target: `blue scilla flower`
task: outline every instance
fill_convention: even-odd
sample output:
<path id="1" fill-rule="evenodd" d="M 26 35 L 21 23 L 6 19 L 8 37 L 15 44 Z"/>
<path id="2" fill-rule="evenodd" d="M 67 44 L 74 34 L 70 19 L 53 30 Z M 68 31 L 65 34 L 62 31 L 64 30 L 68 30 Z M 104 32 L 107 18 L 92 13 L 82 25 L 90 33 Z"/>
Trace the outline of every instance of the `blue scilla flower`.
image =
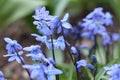
<path id="1" fill-rule="evenodd" d="M 60 48 L 62 50 L 66 49 L 65 48 L 65 41 L 63 37 L 64 36 L 60 36 L 60 38 L 59 36 L 55 44 L 55 48 Z"/>
<path id="2" fill-rule="evenodd" d="M 78 52 L 75 46 L 72 46 L 71 49 L 71 54 L 73 55 L 77 55 Z"/>
<path id="3" fill-rule="evenodd" d="M 103 10 L 104 9 L 100 7 L 98 8 L 97 8 L 92 12 L 86 16 L 87 17 L 83 19 L 84 23 L 81 25 L 83 26 L 85 31 L 90 31 L 94 34 L 100 34 L 100 35 L 104 32 L 106 32 L 105 24 L 106 25 L 108 26 L 113 24 L 112 21 L 112 17 L 110 13 L 108 12 L 104 13 Z"/>
<path id="4" fill-rule="evenodd" d="M 37 28 L 40 33 L 44 35 L 51 35 L 52 33 L 52 32 L 47 23 L 43 21 L 44 22 L 35 21 L 33 22 L 36 26 L 37 24 Z"/>
<path id="5" fill-rule="evenodd" d="M 0 80 L 5 80 L 4 75 L 2 71 L 0 71 Z"/>
<path id="6" fill-rule="evenodd" d="M 24 65 L 23 64 L 23 68 L 31 70 L 30 71 L 30 76 L 32 79 L 45 80 L 46 80 L 46 76 L 45 75 L 44 70 L 40 64 L 26 65 L 28 64 Z"/>
<path id="7" fill-rule="evenodd" d="M 25 56 L 30 57 L 31 57 L 33 61 L 35 61 L 39 62 L 43 60 L 45 60 L 45 56 L 41 53 L 37 53 L 39 54 L 28 54 Z"/>
<path id="8" fill-rule="evenodd" d="M 104 23 L 104 16 L 105 16 L 102 10 L 104 9 L 102 8 L 96 8 L 95 10 L 86 16 L 87 17 L 83 19 L 84 23 L 83 22 L 83 26 L 87 27 L 85 28 L 90 30 L 93 29 L 94 27 L 98 27 L 103 25 Z"/>
<path id="9" fill-rule="evenodd" d="M 85 19 L 88 19 L 100 22 L 100 23 L 104 23 L 104 19 L 105 15 L 103 12 L 103 8 L 101 7 L 97 7 L 99 8 L 95 8 L 94 11 L 93 11 L 89 14 L 87 15 Z"/>
<path id="10" fill-rule="evenodd" d="M 8 52 L 8 54 L 10 54 L 16 52 L 17 50 L 21 50 L 22 48 L 22 47 L 19 43 L 18 44 L 16 40 L 11 40 L 11 39 L 6 37 L 5 39 L 4 37 L 5 42 L 7 42 L 8 43 L 6 47 L 6 48 Z"/>
<path id="11" fill-rule="evenodd" d="M 111 33 L 106 32 L 102 33 L 102 37 L 101 35 L 102 39 L 102 44 L 105 45 L 111 45 L 112 43 L 120 40 L 120 34 L 116 33 Z"/>
<path id="12" fill-rule="evenodd" d="M 42 48 L 38 45 L 30 45 L 32 46 L 23 48 L 23 50 L 29 52 L 29 54 L 25 55 L 29 57 L 29 56 L 32 57 L 32 61 L 33 60 L 37 61 L 35 60 L 39 61 L 45 58 L 45 57 L 42 52 L 40 48 Z"/>
<path id="13" fill-rule="evenodd" d="M 36 21 L 37 20 L 41 22 L 43 20 L 48 21 L 52 19 L 54 17 L 50 15 L 49 16 L 49 11 L 47 11 L 45 7 L 39 7 L 35 9 L 35 15 L 33 15 L 33 17 Z"/>
<path id="14" fill-rule="evenodd" d="M 77 67 L 80 72 L 81 68 L 82 67 L 86 67 L 92 70 L 95 70 L 95 67 L 91 64 L 87 63 L 87 61 L 83 59 L 76 62 L 77 63 Z"/>
<path id="15" fill-rule="evenodd" d="M 113 41 L 117 41 L 120 40 L 120 34 L 116 33 L 113 33 L 111 34 L 112 38 Z"/>
<path id="16" fill-rule="evenodd" d="M 61 48 L 59 49 L 64 50 L 65 48 L 65 41 L 63 37 L 64 36 L 61 36 L 56 39 L 53 39 L 53 41 L 51 39 L 50 39 L 46 41 L 46 47 L 47 45 L 48 49 L 52 49 L 52 42 L 53 42 L 54 48 L 55 49 Z"/>
<path id="17" fill-rule="evenodd" d="M 53 64 L 51 65 L 56 65 L 56 62 L 52 59 L 54 58 L 47 58 L 49 59 L 45 58 L 44 59 L 44 64 L 49 64 L 47 65 Z"/>
<path id="18" fill-rule="evenodd" d="M 41 46 L 37 45 L 31 45 L 30 47 L 26 47 L 22 49 L 25 51 L 27 51 L 31 53 L 31 54 L 35 54 L 42 53 L 41 48 Z"/>
<path id="19" fill-rule="evenodd" d="M 61 22 L 60 21 L 58 16 L 54 16 L 52 20 L 48 23 L 48 27 L 49 25 L 51 29 L 53 29 L 59 27 Z"/>
<path id="20" fill-rule="evenodd" d="M 33 15 L 33 17 L 36 21 L 33 22 L 33 24 L 37 25 L 37 27 L 38 31 L 44 35 L 51 35 L 52 33 L 52 32 L 48 24 L 53 18 L 53 16 L 49 15 L 49 11 L 47 11 L 45 7 L 41 7 L 43 8 L 37 8 L 35 11 L 35 15 Z"/>
<path id="21" fill-rule="evenodd" d="M 51 39 L 47 39 L 47 36 L 40 36 L 36 34 L 32 34 L 32 36 L 35 36 L 37 41 L 39 41 L 45 44 L 46 44 L 46 45 L 48 49 L 52 49 L 52 40 Z M 61 48 L 63 51 L 65 48 L 65 41 L 63 37 L 64 36 L 60 36 L 60 37 L 57 38 L 59 39 L 53 39 L 53 44 L 55 49 Z"/>
<path id="22" fill-rule="evenodd" d="M 11 57 L 7 60 L 10 62 L 17 61 L 19 63 L 21 63 L 21 61 L 25 61 L 24 60 L 21 55 L 23 54 L 23 51 L 20 51 L 20 52 L 12 54 L 7 54 L 3 56 L 6 57 Z"/>
<path id="23" fill-rule="evenodd" d="M 105 73 L 109 76 L 109 80 L 120 80 L 120 64 L 115 64 L 109 67 L 104 67 L 104 68 L 107 72 Z"/>
<path id="24" fill-rule="evenodd" d="M 87 67 L 91 70 L 95 70 L 95 67 L 91 64 L 87 64 Z"/>
<path id="25" fill-rule="evenodd" d="M 70 14 L 66 13 L 61 21 L 62 25 L 62 27 L 63 27 L 67 29 L 71 29 L 72 27 L 72 25 L 71 24 L 67 22 L 69 17 L 69 15 Z"/>
<path id="26" fill-rule="evenodd" d="M 112 43 L 111 39 L 108 33 L 107 32 L 103 34 L 102 37 L 102 43 L 103 45 L 107 45 L 107 44 L 111 45 Z"/>
<path id="27" fill-rule="evenodd" d="M 72 25 L 68 22 L 69 14 L 67 12 L 61 21 L 61 26 L 58 27 L 57 33 L 60 33 L 62 31 L 62 27 L 64 29 L 72 29 Z"/>
<path id="28" fill-rule="evenodd" d="M 105 15 L 105 22 L 106 26 L 112 26 L 113 25 L 112 16 L 109 12 L 106 12 Z"/>
<path id="29" fill-rule="evenodd" d="M 45 65 L 44 67 L 44 71 L 47 76 L 47 79 L 50 80 L 54 80 L 54 76 L 57 75 L 64 73 L 60 70 L 56 68 L 51 64 L 50 65 L 46 67 Z"/>
<path id="30" fill-rule="evenodd" d="M 45 46 L 46 45 L 48 49 L 52 49 L 53 47 L 54 45 L 55 47 L 55 44 L 57 40 L 55 39 L 51 39 L 53 40 L 49 39 L 45 42 Z M 53 46 L 52 47 L 52 43 L 53 41 Z M 56 47 L 53 48 L 56 49 Z"/>
<path id="31" fill-rule="evenodd" d="M 84 60 L 81 60 L 77 61 L 77 68 L 86 67 L 87 65 L 87 61 L 83 59 Z"/>
<path id="32" fill-rule="evenodd" d="M 100 34 L 101 32 L 105 32 L 106 30 L 106 28 L 102 25 L 104 24 L 99 24 L 99 22 L 97 23 L 96 21 L 96 23 L 92 20 L 85 20 L 84 19 L 85 23 L 83 23 L 84 29 L 86 31 L 90 31 L 94 34 Z"/>
<path id="33" fill-rule="evenodd" d="M 41 43 L 45 43 L 47 40 L 47 36 L 41 36 L 37 34 L 30 34 L 35 37 L 37 38 L 34 38 L 38 41 L 43 42 Z"/>
<path id="34" fill-rule="evenodd" d="M 51 64 L 47 66 L 43 64 L 35 64 L 33 65 L 23 65 L 23 68 L 29 69 L 31 72 L 30 76 L 31 76 L 32 79 L 37 78 L 35 79 L 42 80 L 54 80 L 54 75 L 62 74 L 62 71 L 56 68 L 53 68 L 55 67 Z"/>

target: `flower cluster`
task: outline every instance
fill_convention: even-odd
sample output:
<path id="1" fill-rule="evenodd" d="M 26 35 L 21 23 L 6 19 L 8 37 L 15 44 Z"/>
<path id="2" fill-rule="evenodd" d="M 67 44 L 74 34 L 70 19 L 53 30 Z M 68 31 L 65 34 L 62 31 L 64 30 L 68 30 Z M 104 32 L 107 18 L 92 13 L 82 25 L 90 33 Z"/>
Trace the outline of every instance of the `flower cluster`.
<path id="1" fill-rule="evenodd" d="M 23 68 L 28 69 L 30 72 L 31 73 L 30 76 L 32 79 L 37 78 L 35 79 L 42 80 L 40 79 L 44 80 L 48 79 L 49 80 L 54 80 L 54 75 L 62 74 L 62 71 L 54 67 L 55 63 L 53 59 L 47 59 L 46 56 L 44 56 L 43 52 L 41 50 L 39 45 L 31 45 L 33 46 L 23 48 L 23 50 L 27 51 L 29 54 L 25 55 L 29 57 L 29 55 L 32 59 L 32 60 L 36 62 L 36 64 L 28 65 L 30 64 L 23 65 Z"/>
<path id="2" fill-rule="evenodd" d="M 109 80 L 120 80 L 120 64 L 115 64 L 109 67 L 104 67 L 104 69 L 108 72 L 106 72 L 109 77 L 110 77 Z"/>
<path id="3" fill-rule="evenodd" d="M 51 58 L 46 58 L 48 57 L 44 55 L 46 54 L 41 50 L 41 46 L 39 45 L 32 45 L 29 47 L 22 48 L 22 47 L 16 40 L 12 40 L 9 38 L 4 38 L 5 42 L 7 42 L 8 43 L 6 47 L 8 54 L 4 55 L 6 57 L 11 57 L 8 60 L 9 62 L 16 61 L 19 63 L 22 63 L 24 69 L 26 69 L 30 76 L 30 79 L 47 80 L 54 80 L 54 75 L 57 75 L 62 74 L 62 71 L 56 68 L 56 64 L 54 56 L 53 55 L 53 59 Z M 66 43 L 68 46 L 68 42 L 64 39 L 64 30 L 67 29 L 71 29 L 72 27 L 70 23 L 66 21 L 68 21 L 69 15 L 67 12 L 61 21 L 59 18 L 60 17 L 49 15 L 49 11 L 47 11 L 45 7 L 40 7 L 35 10 L 35 15 L 33 15 L 33 18 L 36 20 L 32 23 L 35 25 L 39 32 L 39 33 L 43 35 L 41 36 L 37 34 L 30 34 L 35 37 L 37 41 L 41 42 L 41 43 L 46 45 L 48 49 L 52 49 L 54 55 L 54 49 L 56 49 L 60 48 L 61 50 L 65 50 L 66 46 Z M 21 55 L 22 55 L 24 51 L 25 51 L 29 53 L 25 56 L 27 57 L 31 57 L 31 59 L 36 63 L 34 64 L 28 65 L 30 64 L 25 64 L 25 62 Z M 56 39 L 53 38 L 53 36 L 55 32 L 56 29 L 57 34 L 61 35 Z"/>
<path id="4" fill-rule="evenodd" d="M 37 34 L 32 34 L 32 36 L 35 36 L 37 41 L 41 41 L 40 42 L 45 44 L 49 49 L 53 49 L 52 48 L 53 45 L 55 49 L 61 48 L 63 51 L 65 48 L 65 44 L 66 42 L 63 36 L 64 35 L 62 35 L 56 39 L 53 39 L 52 36 L 56 29 L 57 31 L 57 33 L 60 34 L 64 34 L 64 29 L 70 29 L 72 28 L 71 24 L 67 22 L 68 18 L 69 18 L 69 14 L 68 13 L 66 14 L 65 15 L 61 21 L 59 18 L 60 17 L 54 16 L 49 15 L 49 12 L 45 10 L 47 9 L 44 7 L 40 7 L 42 8 L 37 8 L 35 11 L 35 15 L 33 17 L 35 20 L 33 23 L 38 26 L 35 28 L 37 28 L 39 32 L 40 33 L 44 36 L 41 36 Z"/>
<path id="5" fill-rule="evenodd" d="M 87 67 L 88 68 L 92 71 L 90 75 L 95 79 L 95 77 L 98 71 L 98 61 L 96 57 L 96 51 L 98 47 L 97 36 L 100 36 L 100 39 L 102 39 L 101 43 L 104 45 L 110 46 L 113 42 L 114 41 L 120 40 L 120 35 L 116 33 L 113 33 L 107 32 L 107 27 L 105 26 L 113 26 L 112 15 L 108 12 L 103 12 L 103 8 L 99 7 L 99 8 L 94 9 L 94 11 L 87 15 L 83 20 L 83 22 L 79 22 L 77 26 L 78 27 L 72 27 L 72 25 L 68 22 L 69 16 L 68 12 L 64 15 L 63 19 L 61 19 L 57 16 L 50 15 L 49 12 L 50 11 L 47 11 L 45 7 L 38 7 L 40 8 L 36 8 L 35 13 L 32 17 L 36 20 L 33 23 L 36 27 L 38 31 L 41 34 L 34 34 L 36 33 L 31 34 L 36 40 L 37 41 L 41 43 L 41 45 L 33 45 L 26 47 L 23 48 L 16 40 L 13 40 L 7 37 L 5 38 L 4 39 L 7 44 L 6 48 L 7 52 L 7 54 L 3 56 L 5 57 L 9 57 L 8 61 L 10 62 L 17 61 L 20 65 L 22 62 L 22 68 L 24 68 L 28 73 L 30 77 L 30 80 L 56 80 L 54 79 L 59 80 L 57 76 L 63 73 L 63 71 L 57 68 L 55 57 L 55 51 L 53 50 L 60 49 L 63 51 L 65 50 L 69 53 L 70 57 L 71 60 L 76 70 L 76 72 L 78 80 L 83 80 L 81 75 L 83 70 L 82 71 L 83 67 Z M 111 76 L 109 80 L 119 80 L 120 78 L 120 66 L 119 64 L 115 64 L 110 67 L 106 67 L 103 69 L 107 70 L 107 75 Z M 93 41 L 93 43 L 92 47 L 88 48 L 88 46 L 87 49 L 89 49 L 89 53 L 87 57 L 83 55 L 82 49 L 85 48 L 86 48 L 86 45 L 81 45 L 81 42 L 83 38 L 87 40 L 89 39 Z M 71 30 L 72 35 L 73 35 L 76 42 L 75 46 L 72 46 L 72 48 L 65 38 L 66 30 Z M 52 51 L 52 58 L 48 58 L 46 55 L 46 54 L 41 48 L 43 44 L 50 50 Z M 26 57 L 30 57 L 31 59 L 34 63 L 32 64 L 26 64 L 24 58 L 23 60 L 22 54 L 25 52 L 27 52 Z M 4 77 L 3 73 L 0 70 L 0 80 L 5 80 Z M 71 47 L 71 52 L 69 49 Z M 86 77 L 86 79 L 84 78 L 86 80 L 88 79 Z M 55 35 L 56 33 L 57 35 L 57 36 Z"/>
<path id="6" fill-rule="evenodd" d="M 87 15 L 83 20 L 83 24 L 82 25 L 84 29 L 85 32 L 81 35 L 84 36 L 86 36 L 88 40 L 89 39 L 94 39 L 95 34 L 96 35 L 100 35 L 102 39 L 102 44 L 104 45 L 108 45 L 112 44 L 112 41 L 115 41 L 120 40 L 120 35 L 116 33 L 115 32 L 115 36 L 114 33 L 111 33 L 107 32 L 106 27 L 107 26 L 113 26 L 112 16 L 109 12 L 105 12 L 104 14 L 103 9 L 104 8 L 98 7 L 100 8 L 95 8 L 94 11 Z"/>

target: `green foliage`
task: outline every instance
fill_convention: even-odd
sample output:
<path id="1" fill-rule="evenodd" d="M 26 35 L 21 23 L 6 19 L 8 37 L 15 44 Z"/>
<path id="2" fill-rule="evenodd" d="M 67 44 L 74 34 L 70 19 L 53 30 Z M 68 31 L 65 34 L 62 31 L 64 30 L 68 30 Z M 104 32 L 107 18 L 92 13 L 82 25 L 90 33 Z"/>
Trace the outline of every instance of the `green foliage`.
<path id="1" fill-rule="evenodd" d="M 111 0 L 110 3 L 112 7 L 112 8 L 117 16 L 118 16 L 118 17 L 120 21 L 120 1 L 118 0 Z"/>
<path id="2" fill-rule="evenodd" d="M 0 2 L 0 27 L 4 27 L 15 21 L 24 17 L 32 13 L 36 7 L 43 5 L 47 4 L 46 3 L 45 1 L 41 0 L 3 0 L 1 1 Z"/>

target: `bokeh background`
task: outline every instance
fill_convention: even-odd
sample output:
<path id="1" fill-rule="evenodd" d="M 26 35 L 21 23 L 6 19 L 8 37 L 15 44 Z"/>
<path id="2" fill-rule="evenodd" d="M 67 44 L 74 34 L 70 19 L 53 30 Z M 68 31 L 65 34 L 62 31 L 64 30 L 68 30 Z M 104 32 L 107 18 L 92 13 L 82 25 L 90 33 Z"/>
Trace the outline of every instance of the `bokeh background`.
<path id="1" fill-rule="evenodd" d="M 7 58 L 3 57 L 4 54 L 6 54 L 5 45 L 6 44 L 3 39 L 5 37 L 9 37 L 18 41 L 23 47 L 32 45 L 33 44 L 37 44 L 39 43 L 35 41 L 33 37 L 30 36 L 31 33 L 37 33 L 36 27 L 33 24 L 34 18 L 33 20 L 32 16 L 34 13 L 35 8 L 42 6 L 46 6 L 47 10 L 49 10 L 51 15 L 56 15 L 62 18 L 62 17 L 65 13 L 69 13 L 70 14 L 70 18 L 69 21 L 73 26 L 75 25 L 85 17 L 89 12 L 93 11 L 94 8 L 99 7 L 103 7 L 104 11 L 108 11 L 112 14 L 114 23 L 114 26 L 113 31 L 116 32 L 120 32 L 120 0 L 0 0 L 0 70 L 2 70 L 7 78 L 11 78 L 13 80 L 25 80 L 23 79 L 19 79 L 19 77 L 23 76 L 24 73 L 25 77 L 27 74 L 23 71 L 21 71 L 21 69 L 19 65 L 15 62 L 13 63 L 9 63 L 7 62 Z M 25 60 L 29 62 L 29 59 L 27 59 Z M 23 74 L 20 74 L 21 73 Z"/>

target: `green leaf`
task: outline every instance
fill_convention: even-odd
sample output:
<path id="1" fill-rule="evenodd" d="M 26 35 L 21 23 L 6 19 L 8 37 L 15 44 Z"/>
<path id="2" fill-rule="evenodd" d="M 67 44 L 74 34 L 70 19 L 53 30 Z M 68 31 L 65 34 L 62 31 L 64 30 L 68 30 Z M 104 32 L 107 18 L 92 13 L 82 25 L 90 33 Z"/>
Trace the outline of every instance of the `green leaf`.
<path id="1" fill-rule="evenodd" d="M 101 69 L 99 73 L 96 75 L 95 80 L 101 80 L 101 79 L 104 75 L 106 71 L 107 70 Z M 109 66 L 117 62 L 118 60 L 119 59 L 115 59 L 113 60 L 106 65 L 107 66 Z M 93 79 L 92 78 L 92 80 L 93 80 Z"/>
<path id="2" fill-rule="evenodd" d="M 105 65 L 106 61 L 106 54 L 104 49 L 101 45 L 100 47 L 100 44 L 98 44 L 98 47 L 96 55 L 98 63 Z"/>
<path id="3" fill-rule="evenodd" d="M 1 3 L 0 8 L 1 12 L 0 10 L 0 23 L 1 27 L 6 26 L 13 22 L 26 16 L 32 13 L 36 7 L 41 6 L 46 4 L 47 3 L 43 0 L 4 0 L 0 2 Z"/>
<path id="4" fill-rule="evenodd" d="M 62 14 L 66 7 L 69 1 L 70 0 L 58 0 L 58 1 L 55 7 L 55 11 L 54 15 L 60 16 Z"/>
<path id="5" fill-rule="evenodd" d="M 120 1 L 118 0 L 110 0 L 110 3 L 117 16 L 119 19 L 120 21 Z"/>

